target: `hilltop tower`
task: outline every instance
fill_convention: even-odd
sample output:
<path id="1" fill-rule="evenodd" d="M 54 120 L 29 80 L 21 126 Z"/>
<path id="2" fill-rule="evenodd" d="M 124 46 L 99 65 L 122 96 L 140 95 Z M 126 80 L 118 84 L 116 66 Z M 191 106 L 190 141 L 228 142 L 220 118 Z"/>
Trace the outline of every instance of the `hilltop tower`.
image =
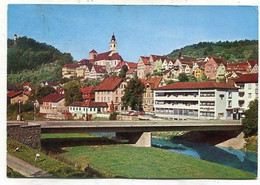
<path id="1" fill-rule="evenodd" d="M 15 33 L 14 38 L 14 44 L 15 46 L 17 44 L 16 40 L 17 42 L 17 35 Z"/>
<path id="2" fill-rule="evenodd" d="M 114 33 L 113 33 L 110 44 L 110 51 L 116 51 L 117 49 L 117 44 L 116 39 Z"/>

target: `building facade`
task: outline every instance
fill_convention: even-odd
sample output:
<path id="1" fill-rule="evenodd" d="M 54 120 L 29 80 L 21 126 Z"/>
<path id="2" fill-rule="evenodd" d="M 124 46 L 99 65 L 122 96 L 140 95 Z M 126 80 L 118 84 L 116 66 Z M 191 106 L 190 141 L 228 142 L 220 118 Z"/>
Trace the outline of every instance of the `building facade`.
<path id="1" fill-rule="evenodd" d="M 175 83 L 165 86 L 156 88 L 154 91 L 154 106 L 157 117 L 162 117 L 179 120 L 186 119 L 238 119 L 238 113 L 234 112 L 238 110 L 238 89 L 234 86 L 208 81 L 210 82 L 183 82 Z"/>

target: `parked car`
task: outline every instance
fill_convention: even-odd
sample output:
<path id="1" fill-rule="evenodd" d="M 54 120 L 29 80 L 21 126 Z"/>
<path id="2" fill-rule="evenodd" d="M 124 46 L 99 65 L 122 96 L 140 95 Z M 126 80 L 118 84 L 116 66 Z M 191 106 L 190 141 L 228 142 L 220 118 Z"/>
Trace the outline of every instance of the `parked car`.
<path id="1" fill-rule="evenodd" d="M 127 117 L 128 116 L 132 115 L 135 111 L 133 110 L 129 110 L 131 111 L 126 112 Z"/>

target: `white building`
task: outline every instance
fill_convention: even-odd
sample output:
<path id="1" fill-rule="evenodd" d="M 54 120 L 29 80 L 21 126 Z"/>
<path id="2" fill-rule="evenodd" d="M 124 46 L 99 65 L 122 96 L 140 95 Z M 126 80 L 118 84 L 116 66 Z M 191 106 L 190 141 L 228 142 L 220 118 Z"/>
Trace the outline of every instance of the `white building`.
<path id="1" fill-rule="evenodd" d="M 69 111 L 75 120 L 76 119 L 87 119 L 87 115 L 94 115 L 98 113 L 99 112 L 107 112 L 108 108 L 108 106 L 106 102 L 94 102 L 91 100 L 86 101 L 88 102 L 75 102 L 69 105 Z"/>
<path id="2" fill-rule="evenodd" d="M 154 90 L 154 105 L 156 116 L 161 117 L 173 119 L 234 119 L 238 119 L 238 88 L 230 85 L 210 81 L 206 82 L 182 82 L 170 84 L 162 87 L 159 87 Z"/>
<path id="3" fill-rule="evenodd" d="M 236 86 L 239 87 L 239 96 L 238 103 L 240 108 L 239 113 L 242 114 L 244 110 L 248 109 L 250 107 L 248 107 L 250 102 L 256 99 L 258 99 L 258 73 L 254 73 L 256 74 L 244 74 L 242 75 L 237 79 L 235 81 Z"/>

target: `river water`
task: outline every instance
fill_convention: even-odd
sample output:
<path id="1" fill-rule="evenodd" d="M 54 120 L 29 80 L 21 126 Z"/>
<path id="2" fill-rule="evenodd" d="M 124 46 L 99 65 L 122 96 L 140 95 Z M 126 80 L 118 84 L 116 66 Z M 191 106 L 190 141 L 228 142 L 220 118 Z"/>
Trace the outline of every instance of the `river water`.
<path id="1" fill-rule="evenodd" d="M 220 164 L 231 167 L 257 174 L 257 154 L 255 153 L 242 151 L 229 148 L 220 147 L 216 146 L 213 146 L 205 144 L 194 143 L 186 141 L 178 140 L 170 140 L 158 138 L 152 138 L 152 145 L 153 147 L 165 149 L 169 151 L 174 152 L 185 155 Z"/>

